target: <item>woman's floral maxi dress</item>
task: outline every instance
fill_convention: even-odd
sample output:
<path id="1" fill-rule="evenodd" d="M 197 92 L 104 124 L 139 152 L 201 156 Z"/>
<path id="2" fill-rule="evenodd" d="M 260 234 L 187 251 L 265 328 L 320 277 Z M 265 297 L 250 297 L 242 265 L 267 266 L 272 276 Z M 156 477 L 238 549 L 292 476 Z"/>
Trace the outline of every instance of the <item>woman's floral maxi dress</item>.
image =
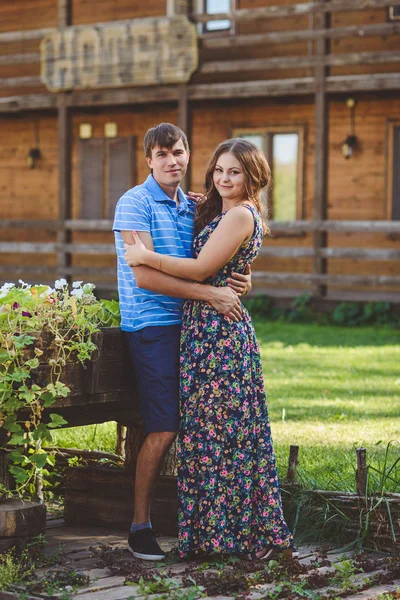
<path id="1" fill-rule="evenodd" d="M 247 554 L 268 546 L 287 547 L 292 546 L 292 537 L 283 516 L 279 485 L 271 436 L 259 350 L 252 322 L 247 311 L 243 308 L 243 319 L 237 323 L 217 312 L 211 305 L 198 301 L 186 301 L 184 307 L 181 343 L 180 397 L 181 401 L 181 425 L 178 444 L 179 550 L 182 557 L 201 555 L 205 553 Z M 254 216 L 255 227 L 251 239 L 240 248 L 232 259 L 206 282 L 216 286 L 223 286 L 233 271 L 242 272 L 258 255 L 262 242 L 262 227 L 259 215 L 253 207 L 247 206 Z M 195 237 L 193 250 L 196 257 L 222 217 L 218 215 Z"/>

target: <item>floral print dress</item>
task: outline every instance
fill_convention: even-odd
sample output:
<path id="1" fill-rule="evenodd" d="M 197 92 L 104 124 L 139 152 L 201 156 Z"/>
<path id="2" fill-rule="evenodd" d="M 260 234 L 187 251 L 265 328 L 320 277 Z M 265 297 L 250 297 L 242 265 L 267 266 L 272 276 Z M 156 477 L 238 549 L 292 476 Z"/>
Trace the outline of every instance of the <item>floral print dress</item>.
<path id="1" fill-rule="evenodd" d="M 181 558 L 213 553 L 236 554 L 249 554 L 267 546 L 290 547 L 294 541 L 283 516 L 279 485 L 265 394 L 260 355 L 253 325 L 248 313 L 244 307 L 242 320 L 236 323 L 219 313 L 208 303 L 191 300 L 185 302 L 181 338 L 180 379 L 181 423 L 178 442 L 179 548 Z M 251 239 L 243 245 L 229 262 L 205 283 L 223 287 L 233 271 L 244 272 L 246 265 L 252 263 L 258 254 L 262 243 L 262 224 L 258 213 L 252 206 L 246 205 L 253 214 L 255 227 Z M 224 214 L 214 218 L 196 237 L 193 244 L 194 256 L 198 254 Z"/>

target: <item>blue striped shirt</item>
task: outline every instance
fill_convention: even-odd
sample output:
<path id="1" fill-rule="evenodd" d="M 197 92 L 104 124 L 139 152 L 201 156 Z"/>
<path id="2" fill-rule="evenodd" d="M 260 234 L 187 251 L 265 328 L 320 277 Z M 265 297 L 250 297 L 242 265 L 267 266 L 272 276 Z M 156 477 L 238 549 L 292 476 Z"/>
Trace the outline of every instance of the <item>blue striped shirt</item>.
<path id="1" fill-rule="evenodd" d="M 182 300 L 157 293 L 138 287 L 132 270 L 127 264 L 124 258 L 124 249 L 121 231 L 130 231 L 147 232 L 151 234 L 156 252 L 183 258 L 192 256 L 192 247 L 195 204 L 186 197 L 180 188 L 178 190 L 179 204 L 167 196 L 151 174 L 144 183 L 127 191 L 117 203 L 113 227 L 115 238 L 118 266 L 118 287 L 121 317 L 121 330 L 126 331 L 136 331 L 148 326 L 181 324 Z"/>

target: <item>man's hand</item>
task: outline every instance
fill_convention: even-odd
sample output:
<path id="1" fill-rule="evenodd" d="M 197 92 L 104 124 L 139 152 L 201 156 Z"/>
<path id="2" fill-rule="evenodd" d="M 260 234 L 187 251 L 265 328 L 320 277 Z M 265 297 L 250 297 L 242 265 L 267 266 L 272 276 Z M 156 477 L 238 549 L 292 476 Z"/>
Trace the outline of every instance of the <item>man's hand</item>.
<path id="1" fill-rule="evenodd" d="M 252 288 L 251 276 L 251 272 L 250 265 L 247 265 L 244 274 L 232 272 L 232 278 L 227 278 L 227 282 L 228 286 L 240 296 L 243 296 L 249 292 Z"/>
<path id="2" fill-rule="evenodd" d="M 242 307 L 238 295 L 233 290 L 228 287 L 211 287 L 211 296 L 209 301 L 216 310 L 222 314 L 227 316 L 237 322 L 242 318 Z"/>

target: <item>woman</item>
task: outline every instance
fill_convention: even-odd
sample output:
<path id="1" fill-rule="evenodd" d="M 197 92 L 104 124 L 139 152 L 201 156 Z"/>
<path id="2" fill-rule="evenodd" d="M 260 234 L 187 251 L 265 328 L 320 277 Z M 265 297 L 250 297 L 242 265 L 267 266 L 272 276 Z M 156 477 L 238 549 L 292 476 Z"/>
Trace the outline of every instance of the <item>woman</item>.
<path id="1" fill-rule="evenodd" d="M 243 319 L 237 323 L 218 313 L 211 305 L 197 301 L 185 301 L 181 339 L 181 367 L 180 384 L 181 422 L 178 451 L 179 529 L 179 549 L 182 557 L 214 553 L 234 554 L 263 558 L 278 552 L 292 555 L 292 536 L 283 517 L 276 463 L 271 437 L 259 349 L 249 313 L 243 308 Z M 264 155 L 250 142 L 240 139 L 230 139 L 219 145 L 208 166 L 205 182 L 206 192 L 197 209 L 192 259 L 170 257 L 147 250 L 135 234 L 136 245 L 126 246 L 126 260 L 131 267 L 143 264 L 175 276 L 222 286 L 233 271 L 242 272 L 258 255 L 266 228 L 261 217 L 260 192 L 270 181 L 270 170 Z"/>

